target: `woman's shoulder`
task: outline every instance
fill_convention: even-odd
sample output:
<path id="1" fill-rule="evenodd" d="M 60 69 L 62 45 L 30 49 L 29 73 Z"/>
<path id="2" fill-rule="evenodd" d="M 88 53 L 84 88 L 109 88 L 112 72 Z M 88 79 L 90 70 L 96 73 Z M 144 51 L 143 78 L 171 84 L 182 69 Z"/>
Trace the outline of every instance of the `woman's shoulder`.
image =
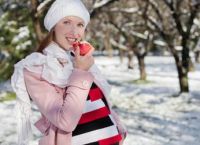
<path id="1" fill-rule="evenodd" d="M 23 59 L 18 62 L 14 65 L 14 71 L 12 77 L 11 75 L 11 79 L 13 83 L 20 82 L 21 82 L 22 79 L 24 74 L 28 75 L 31 74 L 35 74 L 40 75 L 42 71 L 42 63 L 44 62 L 44 58 L 43 54 L 35 52 L 33 53 L 32 53 L 28 55 Z M 27 73 L 28 71 L 30 73 Z M 25 71 L 26 73 L 24 73 Z"/>
<path id="2" fill-rule="evenodd" d="M 41 74 L 43 65 L 45 61 L 45 57 L 42 53 L 34 52 L 30 54 L 25 57 L 25 59 L 23 59 L 21 63 L 22 63 L 23 67 L 23 71 L 24 70 L 28 71 L 32 73 Z"/>
<path id="3" fill-rule="evenodd" d="M 37 52 L 32 52 L 32 53 L 28 55 L 23 59 L 25 62 L 25 64 L 40 64 L 44 62 L 45 56 L 44 54 Z"/>
<path id="4" fill-rule="evenodd" d="M 44 63 L 45 59 L 45 55 L 42 54 L 37 52 L 34 52 L 28 55 L 24 58 L 22 59 L 14 65 L 16 69 L 18 68 L 22 68 L 28 66 L 36 65 L 40 65 L 40 64 Z"/>
<path id="5" fill-rule="evenodd" d="M 26 68 L 26 66 L 23 70 L 24 77 L 26 78 L 27 76 L 30 77 L 34 78 L 38 80 L 41 80 L 41 78 L 43 66 L 35 66 L 34 68 L 30 70 L 30 68 Z"/>

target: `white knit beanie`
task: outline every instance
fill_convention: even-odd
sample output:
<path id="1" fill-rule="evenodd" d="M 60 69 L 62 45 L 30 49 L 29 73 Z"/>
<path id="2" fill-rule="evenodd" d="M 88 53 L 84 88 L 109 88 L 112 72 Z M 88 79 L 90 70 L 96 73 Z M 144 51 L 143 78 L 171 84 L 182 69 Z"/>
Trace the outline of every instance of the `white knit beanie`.
<path id="1" fill-rule="evenodd" d="M 76 16 L 82 18 L 84 21 L 86 27 L 90 20 L 90 15 L 88 11 L 84 5 L 81 0 L 55 0 L 48 11 L 44 19 L 44 25 L 47 30 L 50 31 L 56 24 L 58 22 L 63 18 L 67 16 Z"/>

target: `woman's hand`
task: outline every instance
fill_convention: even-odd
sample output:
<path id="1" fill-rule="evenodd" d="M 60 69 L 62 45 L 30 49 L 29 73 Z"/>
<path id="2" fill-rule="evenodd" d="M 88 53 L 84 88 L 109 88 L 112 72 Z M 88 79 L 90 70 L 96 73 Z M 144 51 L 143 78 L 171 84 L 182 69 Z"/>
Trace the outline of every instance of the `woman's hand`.
<path id="1" fill-rule="evenodd" d="M 94 48 L 91 49 L 88 53 L 83 56 L 80 55 L 80 50 L 78 46 L 75 50 L 75 55 L 73 63 L 74 67 L 75 68 L 87 71 L 94 63 L 94 59 L 92 55 L 92 54 L 94 50 Z"/>
<path id="2" fill-rule="evenodd" d="M 123 145 L 124 139 L 122 139 L 119 143 L 119 145 Z"/>
<path id="3" fill-rule="evenodd" d="M 123 145 L 123 143 L 125 138 L 126 137 L 122 136 L 122 139 L 119 143 L 119 145 Z"/>
<path id="4" fill-rule="evenodd" d="M 127 133 L 126 131 L 124 134 L 120 134 L 122 135 L 122 139 L 119 143 L 119 145 L 123 145 L 123 143 L 126 137 Z"/>

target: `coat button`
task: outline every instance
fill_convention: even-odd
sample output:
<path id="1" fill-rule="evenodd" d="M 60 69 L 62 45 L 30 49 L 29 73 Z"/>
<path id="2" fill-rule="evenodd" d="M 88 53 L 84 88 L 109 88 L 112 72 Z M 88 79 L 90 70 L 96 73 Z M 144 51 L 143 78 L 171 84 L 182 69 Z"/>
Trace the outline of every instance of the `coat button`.
<path id="1" fill-rule="evenodd" d="M 89 85 L 88 81 L 84 80 L 82 83 L 83 86 L 85 87 L 89 87 Z"/>

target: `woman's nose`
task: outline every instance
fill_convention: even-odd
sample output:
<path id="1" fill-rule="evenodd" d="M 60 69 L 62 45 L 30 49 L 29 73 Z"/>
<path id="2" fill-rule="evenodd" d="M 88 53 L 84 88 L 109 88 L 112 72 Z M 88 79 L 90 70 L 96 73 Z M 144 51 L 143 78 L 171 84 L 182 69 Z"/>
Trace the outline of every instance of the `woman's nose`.
<path id="1" fill-rule="evenodd" d="M 78 30 L 77 30 L 76 26 L 72 25 L 70 28 L 70 33 L 74 38 L 75 36 L 75 38 L 79 36 Z"/>

